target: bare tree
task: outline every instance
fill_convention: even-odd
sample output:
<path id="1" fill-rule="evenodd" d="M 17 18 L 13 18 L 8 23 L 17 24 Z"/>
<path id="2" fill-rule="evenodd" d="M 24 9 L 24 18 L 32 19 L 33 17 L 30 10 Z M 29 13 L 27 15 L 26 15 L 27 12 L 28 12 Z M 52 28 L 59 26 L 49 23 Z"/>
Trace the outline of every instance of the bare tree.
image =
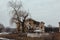
<path id="1" fill-rule="evenodd" d="M 11 23 L 16 23 L 17 27 L 17 32 L 20 32 L 20 24 L 22 24 L 22 32 L 26 32 L 25 31 L 24 23 L 26 19 L 28 16 L 28 12 L 21 10 L 22 4 L 23 3 L 19 2 L 15 1 L 16 2 L 12 1 L 9 1 L 9 5 L 12 9 L 12 15 L 13 15 L 11 19 Z"/>

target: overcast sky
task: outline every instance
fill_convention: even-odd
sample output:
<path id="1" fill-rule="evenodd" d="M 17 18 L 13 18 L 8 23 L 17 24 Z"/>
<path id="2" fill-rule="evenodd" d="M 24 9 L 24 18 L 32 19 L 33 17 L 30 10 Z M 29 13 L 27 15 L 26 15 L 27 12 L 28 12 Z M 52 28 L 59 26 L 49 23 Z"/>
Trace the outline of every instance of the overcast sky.
<path id="1" fill-rule="evenodd" d="M 58 22 L 60 21 L 60 0 L 21 0 L 23 5 L 24 9 L 28 11 L 28 9 L 31 15 L 31 19 L 32 18 L 38 21 L 44 21 L 45 22 L 45 26 L 46 25 L 50 24 L 54 26 L 58 26 Z M 4 26 L 10 26 L 9 22 L 10 18 L 9 11 L 10 11 L 8 5 L 8 1 L 10 0 L 0 0 L 0 23 L 4 24 Z"/>

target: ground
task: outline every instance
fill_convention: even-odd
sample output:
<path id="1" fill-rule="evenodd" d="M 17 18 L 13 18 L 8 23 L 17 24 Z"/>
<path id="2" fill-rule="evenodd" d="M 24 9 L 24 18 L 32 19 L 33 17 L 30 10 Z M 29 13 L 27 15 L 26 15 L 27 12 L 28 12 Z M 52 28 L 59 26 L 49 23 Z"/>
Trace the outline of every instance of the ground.
<path id="1" fill-rule="evenodd" d="M 41 37 L 27 37 L 26 34 L 20 34 L 22 35 L 14 34 L 6 34 L 2 35 L 4 34 L 0 35 L 0 37 L 12 39 L 19 40 L 60 40 L 60 33 L 51 33 L 47 36 Z"/>

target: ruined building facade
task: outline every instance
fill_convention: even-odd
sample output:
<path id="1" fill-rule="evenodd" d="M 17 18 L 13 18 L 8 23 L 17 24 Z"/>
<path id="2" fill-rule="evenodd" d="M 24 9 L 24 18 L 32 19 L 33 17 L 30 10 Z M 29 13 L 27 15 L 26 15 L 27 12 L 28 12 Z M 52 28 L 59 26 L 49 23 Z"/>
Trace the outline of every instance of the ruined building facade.
<path id="1" fill-rule="evenodd" d="M 45 31 L 45 27 L 44 24 L 46 23 L 42 22 L 39 22 L 34 20 L 30 18 L 31 19 L 27 19 L 25 22 L 25 24 L 28 29 L 31 28 L 34 30 L 37 30 L 35 29 L 40 30 L 40 32 L 44 32 Z"/>

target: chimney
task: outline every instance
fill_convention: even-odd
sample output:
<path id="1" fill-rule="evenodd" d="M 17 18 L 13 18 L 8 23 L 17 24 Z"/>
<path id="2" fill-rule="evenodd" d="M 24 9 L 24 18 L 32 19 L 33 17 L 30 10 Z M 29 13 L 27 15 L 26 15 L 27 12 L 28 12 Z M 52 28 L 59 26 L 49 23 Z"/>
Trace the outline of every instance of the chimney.
<path id="1" fill-rule="evenodd" d="M 60 21 L 59 23 L 59 33 L 60 31 Z"/>

